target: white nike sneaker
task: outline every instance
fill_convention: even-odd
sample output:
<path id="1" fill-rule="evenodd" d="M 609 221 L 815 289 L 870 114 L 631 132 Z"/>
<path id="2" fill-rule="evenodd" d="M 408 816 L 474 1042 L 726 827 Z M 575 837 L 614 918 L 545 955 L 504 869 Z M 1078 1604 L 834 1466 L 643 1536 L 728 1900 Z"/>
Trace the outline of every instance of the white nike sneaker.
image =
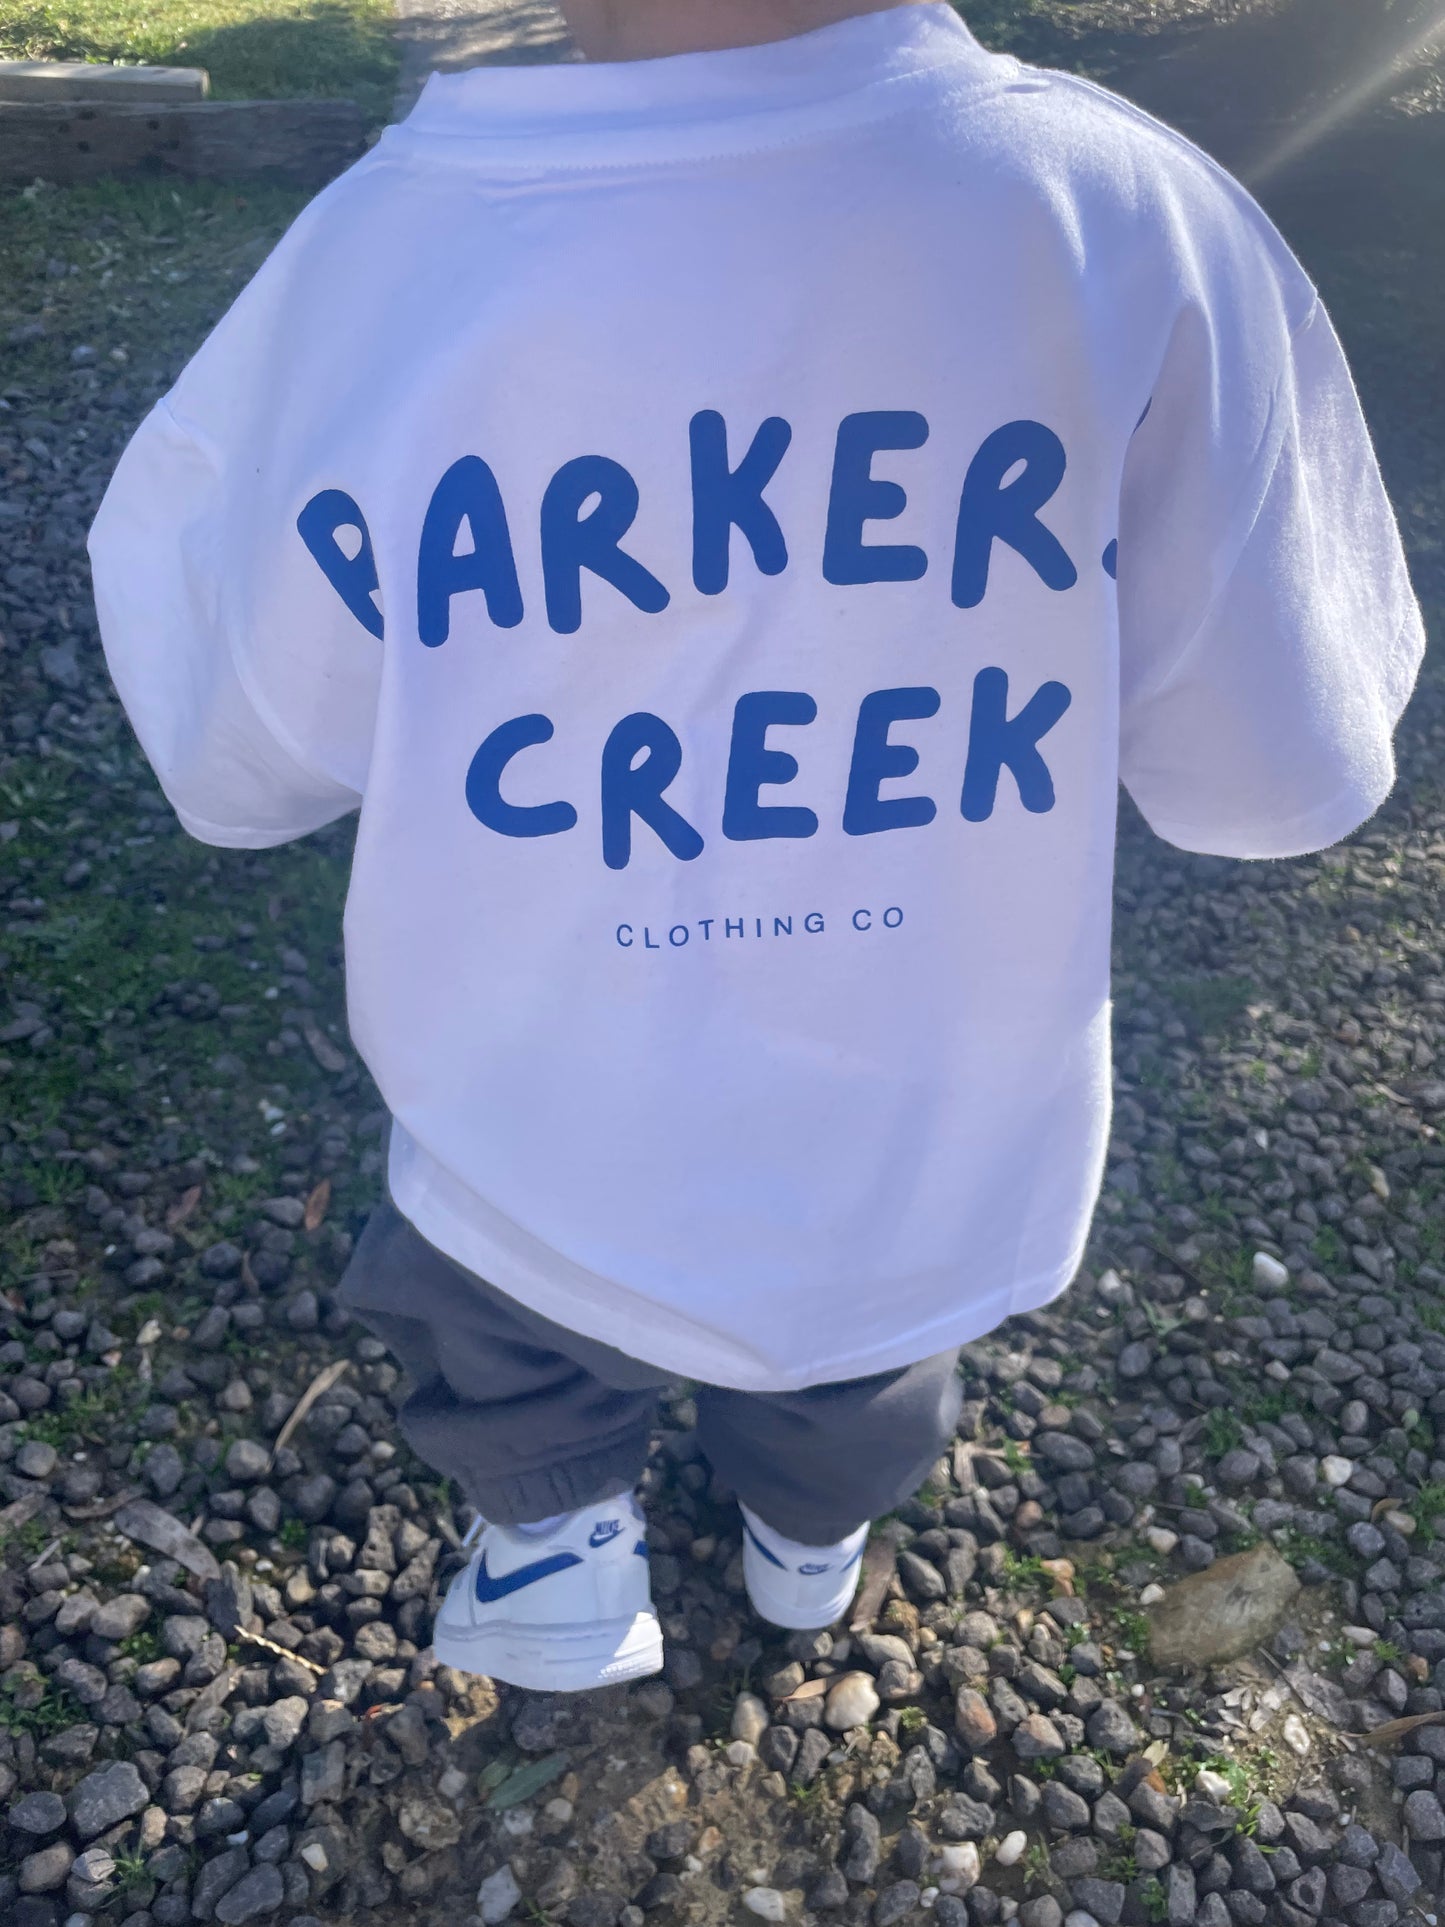
<path id="1" fill-rule="evenodd" d="M 834 1625 L 846 1611 L 856 1593 L 870 1524 L 866 1522 L 838 1544 L 818 1547 L 795 1542 L 778 1533 L 744 1505 L 744 1574 L 747 1591 L 758 1614 L 772 1623 L 788 1630 L 820 1630 Z"/>
<path id="2" fill-rule="evenodd" d="M 563 1516 L 545 1533 L 527 1533 L 477 1521 L 475 1547 L 468 1565 L 453 1580 L 435 1623 L 433 1647 L 439 1663 L 532 1690 L 546 1692 L 584 1691 L 656 1673 L 663 1664 L 661 1630 L 651 1602 L 644 1517 L 634 1496 L 630 1494 Z"/>

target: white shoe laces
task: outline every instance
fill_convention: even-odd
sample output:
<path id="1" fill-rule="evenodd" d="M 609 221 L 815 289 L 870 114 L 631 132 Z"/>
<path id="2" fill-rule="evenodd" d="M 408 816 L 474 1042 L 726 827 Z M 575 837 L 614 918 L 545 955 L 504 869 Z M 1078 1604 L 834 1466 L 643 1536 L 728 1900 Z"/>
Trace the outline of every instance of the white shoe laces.
<path id="1" fill-rule="evenodd" d="M 477 1513 L 462 1540 L 462 1547 L 464 1551 L 468 1550 L 476 1543 L 487 1523 L 480 1513 Z"/>

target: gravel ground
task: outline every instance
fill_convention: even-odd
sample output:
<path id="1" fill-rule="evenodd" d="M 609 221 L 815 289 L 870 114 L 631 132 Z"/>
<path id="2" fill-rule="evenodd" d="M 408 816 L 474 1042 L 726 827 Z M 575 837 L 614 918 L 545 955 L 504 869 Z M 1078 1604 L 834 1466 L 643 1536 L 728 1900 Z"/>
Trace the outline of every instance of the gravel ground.
<path id="1" fill-rule="evenodd" d="M 297 207 L 297 197 L 154 186 L 27 192 L 0 205 L 0 546 L 0 1207 L 0 1918 L 16 1927 L 373 1920 L 618 1927 L 748 1921 L 1046 1927 L 1433 1922 L 1445 1877 L 1445 980 L 1438 951 L 1445 890 L 1445 694 L 1434 666 L 1405 726 L 1401 788 L 1368 831 L 1323 857 L 1252 867 L 1180 856 L 1125 813 L 1118 884 L 1117 1133 L 1092 1250 L 1069 1296 L 968 1351 L 963 1431 L 921 1495 L 879 1528 L 852 1630 L 784 1639 L 748 1615 L 735 1516 L 698 1454 L 685 1387 L 672 1400 L 648 1476 L 654 1580 L 671 1654 L 664 1678 L 573 1701 L 526 1696 L 435 1667 L 425 1641 L 468 1517 L 394 1436 L 395 1368 L 334 1309 L 333 1286 L 381 1181 L 383 1112 L 346 1039 L 337 962 L 347 831 L 264 856 L 208 852 L 175 828 L 107 690 L 91 616 L 82 535 L 122 440 Z M 1352 354 L 1438 643 L 1442 603 L 1440 253 L 1297 236 Z"/>

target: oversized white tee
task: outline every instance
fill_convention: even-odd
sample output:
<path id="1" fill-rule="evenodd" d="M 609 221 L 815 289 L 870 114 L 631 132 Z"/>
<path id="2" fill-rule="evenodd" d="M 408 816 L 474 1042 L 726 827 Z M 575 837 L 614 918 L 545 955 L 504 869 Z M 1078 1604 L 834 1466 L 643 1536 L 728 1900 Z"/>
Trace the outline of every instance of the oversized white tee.
<path id="1" fill-rule="evenodd" d="M 558 1323 L 686 1377 L 774 1391 L 879 1372 L 953 1346 L 1057 1295 L 1080 1262 L 1109 1132 L 1110 896 L 1119 780 L 1161 836 L 1188 850 L 1264 859 L 1326 847 L 1368 819 L 1393 785 L 1392 736 L 1423 654 L 1423 625 L 1352 377 L 1314 285 L 1256 202 L 1192 143 L 1092 82 L 986 53 L 948 6 L 922 3 L 860 17 L 778 44 L 635 63 L 486 69 L 430 78 L 414 112 L 308 206 L 128 445 L 89 537 L 104 647 L 133 725 L 186 829 L 216 846 L 269 847 L 361 810 L 344 928 L 350 1029 L 395 1119 L 388 1177 L 399 1208 L 435 1246 Z"/>

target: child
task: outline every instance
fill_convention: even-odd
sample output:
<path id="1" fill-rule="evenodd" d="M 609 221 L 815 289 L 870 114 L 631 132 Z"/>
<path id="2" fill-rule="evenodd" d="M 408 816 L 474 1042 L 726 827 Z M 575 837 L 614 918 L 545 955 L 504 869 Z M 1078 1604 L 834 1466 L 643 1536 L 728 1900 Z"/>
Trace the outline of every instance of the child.
<path id="1" fill-rule="evenodd" d="M 952 1432 L 958 1346 L 1061 1292 L 1081 1259 L 1109 1131 L 1110 891 L 1118 781 L 1161 836 L 1182 849 L 1259 859 L 1322 849 L 1366 821 L 1393 785 L 1392 735 L 1423 655 L 1423 624 L 1346 361 L 1311 280 L 1255 202 L 1190 142 L 1091 82 L 986 53 L 949 6 L 828 0 L 571 0 L 585 63 L 432 76 L 415 110 L 306 209 L 128 446 L 89 537 L 106 656 L 139 736 L 186 829 L 216 846 L 270 847 L 360 809 L 345 932 L 350 1028 L 393 1114 L 389 1192 L 358 1246 L 342 1291 L 415 1382 L 402 1424 L 419 1454 L 459 1481 L 487 1523 L 436 1628 L 443 1661 L 526 1686 L 573 1690 L 652 1672 L 662 1660 L 635 1487 L 660 1386 L 696 1379 L 701 1444 L 743 1506 L 746 1580 L 756 1609 L 781 1627 L 825 1627 L 848 1608 L 869 1519 L 917 1486 Z"/>

